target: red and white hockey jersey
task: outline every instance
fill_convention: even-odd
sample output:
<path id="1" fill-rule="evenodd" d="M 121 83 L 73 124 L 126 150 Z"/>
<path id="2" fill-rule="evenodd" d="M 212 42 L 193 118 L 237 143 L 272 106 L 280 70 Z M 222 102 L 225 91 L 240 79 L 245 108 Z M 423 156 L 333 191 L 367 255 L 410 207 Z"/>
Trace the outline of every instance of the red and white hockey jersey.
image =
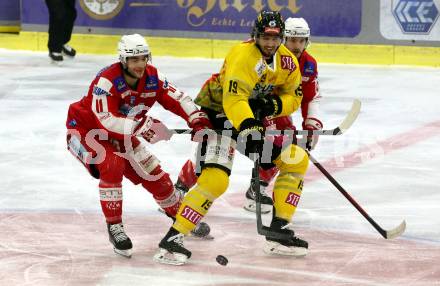
<path id="1" fill-rule="evenodd" d="M 92 82 L 89 88 L 88 94 L 79 101 L 70 105 L 68 115 L 67 123 L 67 128 L 79 128 L 84 130 L 99 129 L 103 129 L 107 131 L 111 137 L 118 139 L 122 139 L 126 136 L 131 136 L 139 123 L 140 119 L 145 115 L 155 102 L 159 103 L 166 109 L 181 117 L 188 122 L 190 115 L 198 109 L 189 97 L 175 87 L 152 65 L 147 65 L 146 70 L 142 78 L 138 82 L 136 89 L 133 89 L 128 85 L 123 76 L 122 66 L 119 62 L 111 65 L 100 71 Z"/>

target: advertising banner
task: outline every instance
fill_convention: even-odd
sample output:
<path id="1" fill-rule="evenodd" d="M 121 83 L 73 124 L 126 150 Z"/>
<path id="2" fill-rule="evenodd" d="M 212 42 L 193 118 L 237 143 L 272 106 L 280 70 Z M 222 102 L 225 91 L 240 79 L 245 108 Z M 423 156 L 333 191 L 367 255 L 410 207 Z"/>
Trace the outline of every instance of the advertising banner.
<path id="1" fill-rule="evenodd" d="M 356 0 L 218 0 L 77 0 L 78 16 L 75 26 L 93 27 L 174 31 L 237 33 L 249 33 L 258 12 L 264 9 L 279 11 L 285 17 L 303 17 L 309 22 L 313 36 L 340 37 L 356 37 L 361 31 L 361 16 L 362 0 Z M 44 0 L 22 0 L 23 6 L 23 24 L 47 24 L 47 10 L 44 6 Z"/>
<path id="2" fill-rule="evenodd" d="M 20 1 L 18 0 L 1 0 L 0 3 L 0 23 L 3 22 L 14 22 L 16 23 L 20 21 Z"/>
<path id="3" fill-rule="evenodd" d="M 436 41 L 440 41 L 440 22 L 439 18 L 440 10 L 440 0 L 381 0 L 380 25 L 380 32 L 384 38 L 392 40 L 415 40 Z"/>

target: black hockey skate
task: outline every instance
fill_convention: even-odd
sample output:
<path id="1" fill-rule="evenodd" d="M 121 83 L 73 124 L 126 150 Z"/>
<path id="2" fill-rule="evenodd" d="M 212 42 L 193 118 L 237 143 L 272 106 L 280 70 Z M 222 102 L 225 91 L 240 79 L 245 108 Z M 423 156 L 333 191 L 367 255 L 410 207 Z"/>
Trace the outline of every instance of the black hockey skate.
<path id="1" fill-rule="evenodd" d="M 196 226 L 190 233 L 190 237 L 192 237 L 205 240 L 211 240 L 215 238 L 211 235 L 210 234 L 210 227 L 207 223 L 203 222 L 199 222 Z"/>
<path id="2" fill-rule="evenodd" d="M 62 49 L 62 53 L 67 56 L 74 58 L 76 54 L 76 50 L 74 49 L 70 46 L 66 44 L 67 45 L 63 45 Z"/>
<path id="3" fill-rule="evenodd" d="M 265 189 L 268 185 L 268 183 L 263 181 L 260 181 L 261 207 L 261 213 L 265 214 L 270 212 L 272 208 L 273 204 L 273 201 L 271 197 L 266 193 Z M 251 212 L 256 212 L 256 195 L 255 191 L 256 187 L 253 180 L 251 180 L 251 184 L 246 192 L 246 201 L 244 205 L 244 209 Z"/>
<path id="4" fill-rule="evenodd" d="M 292 225 L 285 220 L 277 217 L 273 217 L 270 227 L 273 232 L 279 232 L 277 233 L 287 234 L 291 236 L 289 239 L 277 239 L 270 237 L 266 237 L 266 244 L 263 251 L 269 254 L 274 254 L 292 256 L 300 257 L 306 255 L 308 251 L 308 245 L 307 241 L 301 239 L 295 236 L 294 232 L 291 228 Z"/>
<path id="5" fill-rule="evenodd" d="M 184 184 L 183 183 L 179 178 L 176 183 L 174 185 L 175 189 L 180 191 L 185 195 L 189 190 L 189 188 Z"/>
<path id="6" fill-rule="evenodd" d="M 61 64 L 63 61 L 63 57 L 62 53 L 53 52 L 49 52 L 49 56 L 51 59 L 53 63 L 57 64 Z"/>
<path id="7" fill-rule="evenodd" d="M 130 258 L 132 253 L 132 243 L 130 239 L 126 234 L 122 223 L 117 223 L 119 224 L 107 224 L 107 227 L 109 235 L 109 240 L 112 244 L 113 246 L 114 252 L 128 258 Z"/>
<path id="8" fill-rule="evenodd" d="M 183 243 L 184 235 L 175 229 L 171 227 L 165 237 L 160 241 L 159 246 L 159 251 L 155 254 L 153 259 L 159 263 L 175 265 L 184 265 L 191 256 L 191 252 L 184 247 Z"/>

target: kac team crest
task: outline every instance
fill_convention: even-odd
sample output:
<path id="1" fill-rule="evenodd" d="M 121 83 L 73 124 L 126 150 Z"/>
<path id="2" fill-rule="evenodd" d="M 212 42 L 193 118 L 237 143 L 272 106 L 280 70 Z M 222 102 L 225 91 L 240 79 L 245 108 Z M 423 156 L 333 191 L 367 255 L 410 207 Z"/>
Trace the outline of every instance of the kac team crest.
<path id="1" fill-rule="evenodd" d="M 114 17 L 121 11 L 124 6 L 125 0 L 80 0 L 80 5 L 84 12 L 94 19 L 101 20 L 106 20 L 110 19 Z"/>

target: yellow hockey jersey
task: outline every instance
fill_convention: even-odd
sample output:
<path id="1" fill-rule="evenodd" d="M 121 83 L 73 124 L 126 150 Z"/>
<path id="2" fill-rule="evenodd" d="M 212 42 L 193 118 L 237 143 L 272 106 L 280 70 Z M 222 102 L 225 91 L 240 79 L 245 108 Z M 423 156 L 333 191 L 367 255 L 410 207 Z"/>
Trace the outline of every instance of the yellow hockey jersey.
<path id="1" fill-rule="evenodd" d="M 215 110 L 219 112 L 223 111 L 236 129 L 239 129 L 240 124 L 247 118 L 255 118 L 249 106 L 248 101 L 249 97 L 275 94 L 281 98 L 282 104 L 282 110 L 280 116 L 288 115 L 298 109 L 301 103 L 302 97 L 301 89 L 299 88 L 301 81 L 301 76 L 298 63 L 296 57 L 282 44 L 276 52 L 272 65 L 268 65 L 264 59 L 255 42 L 251 41 L 235 45 L 227 55 L 224 62 L 218 77 L 213 77 L 206 84 L 195 100 L 195 102 L 201 106 Z"/>

